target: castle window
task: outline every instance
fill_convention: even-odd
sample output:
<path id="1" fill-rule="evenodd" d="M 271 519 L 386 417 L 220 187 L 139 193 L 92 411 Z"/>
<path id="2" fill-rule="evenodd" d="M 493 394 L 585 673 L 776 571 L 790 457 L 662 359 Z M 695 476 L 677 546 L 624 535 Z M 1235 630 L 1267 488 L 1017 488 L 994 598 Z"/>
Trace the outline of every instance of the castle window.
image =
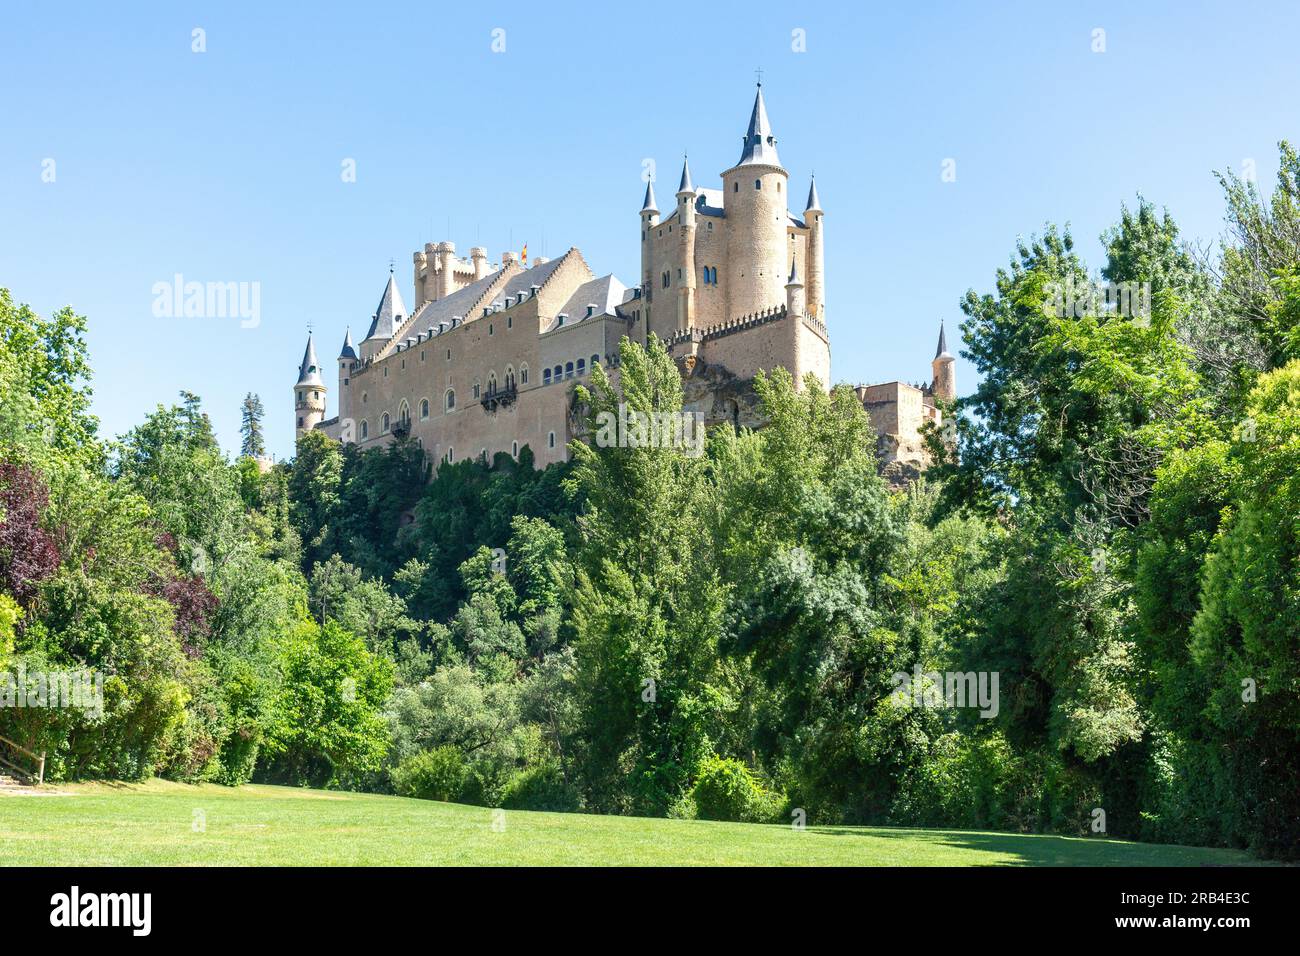
<path id="1" fill-rule="evenodd" d="M 579 376 L 585 374 L 585 368 L 586 364 L 585 359 L 579 358 L 576 364 L 576 371 Z"/>
<path id="2" fill-rule="evenodd" d="M 517 440 L 512 442 L 512 457 L 518 458 L 519 446 Z"/>
<path id="3" fill-rule="evenodd" d="M 364 404 L 368 403 L 368 393 L 363 392 L 362 397 L 362 403 Z"/>
<path id="4" fill-rule="evenodd" d="M 733 192 L 737 192 L 738 194 L 739 185 L 738 181 L 733 184 Z"/>
<path id="5" fill-rule="evenodd" d="M 553 370 L 553 377 L 558 381 L 563 375 L 563 369 L 561 365 L 556 365 Z"/>
<path id="6" fill-rule="evenodd" d="M 388 413 L 384 413 L 381 420 L 381 433 L 385 434 L 390 431 L 390 417 Z"/>
<path id="7" fill-rule="evenodd" d="M 363 440 L 368 438 L 368 422 L 363 420 L 360 426 L 360 435 Z"/>
<path id="8" fill-rule="evenodd" d="M 405 370 L 406 366 L 406 360 L 404 357 L 401 361 L 401 369 Z"/>
<path id="9" fill-rule="evenodd" d="M 493 324 L 489 323 L 489 335 L 493 335 L 494 333 L 494 329 Z"/>
<path id="10" fill-rule="evenodd" d="M 755 190 L 761 190 L 761 179 L 755 179 Z"/>
<path id="11" fill-rule="evenodd" d="M 447 361 L 451 361 L 452 355 L 452 354 L 450 347 L 447 351 L 446 355 Z"/>
<path id="12" fill-rule="evenodd" d="M 319 391 L 315 391 L 314 393 L 313 391 L 313 397 L 315 400 L 319 400 L 321 396 L 320 395 Z"/>
<path id="13" fill-rule="evenodd" d="M 422 399 L 420 406 L 420 416 L 422 420 L 428 419 L 430 410 L 429 404 L 430 404 L 428 399 Z"/>
<path id="14" fill-rule="evenodd" d="M 424 363 L 426 359 L 426 351 L 421 349 L 420 356 L 420 363 Z"/>
<path id="15" fill-rule="evenodd" d="M 489 373 L 487 385 L 489 395 L 494 395 L 497 391 L 497 379 L 494 371 Z"/>
<path id="16" fill-rule="evenodd" d="M 389 370 L 386 364 L 383 370 L 383 377 L 386 378 L 389 376 Z"/>
<path id="17" fill-rule="evenodd" d="M 548 432 L 548 447 L 553 449 L 555 446 L 555 431 Z"/>
<path id="18" fill-rule="evenodd" d="M 571 361 L 565 364 L 565 372 L 564 376 L 566 379 L 572 377 L 574 373 L 574 363 Z"/>
<path id="19" fill-rule="evenodd" d="M 525 385 L 529 383 L 529 370 L 527 365 L 521 365 L 519 372 L 519 380 L 521 385 Z"/>
<path id="20" fill-rule="evenodd" d="M 593 354 L 590 359 L 590 363 L 593 368 L 599 364 L 599 355 Z"/>
<path id="21" fill-rule="evenodd" d="M 410 410 L 408 405 L 405 400 L 403 400 L 399 410 L 399 421 L 405 425 L 410 423 Z"/>
<path id="22" fill-rule="evenodd" d="M 297 397 L 298 403 L 301 404 L 304 402 L 304 392 L 299 391 Z"/>
<path id="23" fill-rule="evenodd" d="M 343 385 L 346 386 L 350 384 L 350 379 L 346 377 L 343 380 Z"/>
<path id="24" fill-rule="evenodd" d="M 453 462 L 454 458 L 454 449 L 450 446 L 449 446 L 445 457 L 445 461 L 449 464 Z"/>
<path id="25" fill-rule="evenodd" d="M 513 367 L 508 365 L 505 374 L 505 387 L 508 389 L 512 388 L 515 384 L 515 375 Z"/>
<path id="26" fill-rule="evenodd" d="M 780 191 L 781 193 L 781 184 L 779 180 L 778 180 L 776 184 L 778 194 Z"/>
<path id="27" fill-rule="evenodd" d="M 453 389 L 448 389 L 445 394 L 445 410 L 449 412 L 455 409 L 455 393 Z"/>
<path id="28" fill-rule="evenodd" d="M 507 321 L 507 328 L 512 330 L 513 324 L 513 316 L 508 316 Z"/>
<path id="29" fill-rule="evenodd" d="M 546 385 L 550 384 L 552 376 L 550 368 L 545 368 L 543 374 L 543 384 Z"/>
<path id="30" fill-rule="evenodd" d="M 717 268 L 712 266 L 711 271 L 711 284 L 716 286 L 718 282 L 717 273 Z"/>
<path id="31" fill-rule="evenodd" d="M 479 457 L 481 462 L 486 465 L 488 461 L 488 453 L 486 448 L 482 448 Z"/>
<path id="32" fill-rule="evenodd" d="M 298 427 L 301 428 L 304 426 L 304 421 L 303 417 L 300 416 L 298 419 Z"/>

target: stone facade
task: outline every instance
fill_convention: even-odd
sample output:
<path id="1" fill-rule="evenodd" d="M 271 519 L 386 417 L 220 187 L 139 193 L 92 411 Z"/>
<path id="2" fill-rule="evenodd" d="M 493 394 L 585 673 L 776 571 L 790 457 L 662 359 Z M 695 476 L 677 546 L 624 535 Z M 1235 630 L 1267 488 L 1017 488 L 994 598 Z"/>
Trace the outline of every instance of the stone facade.
<path id="1" fill-rule="evenodd" d="M 641 282 L 630 289 L 612 275 L 596 276 L 576 247 L 554 260 L 536 259 L 530 264 L 511 251 L 492 264 L 482 246 L 460 259 L 452 242 L 430 243 L 413 255 L 414 310 L 408 311 L 392 274 L 359 347 L 348 330 L 338 361 L 338 415 L 325 420 L 326 388 L 310 336 L 295 388 L 296 434 L 317 428 L 335 439 L 368 447 L 407 433 L 419 440 L 433 462 L 510 453 L 530 445 L 538 467 L 564 459 L 580 424 L 572 420 L 573 388 L 598 364 L 616 368 L 621 338 L 644 342 L 652 331 L 665 343 L 683 371 L 688 410 L 705 412 L 707 422 L 760 426 L 751 381 L 757 372 L 786 367 L 801 385 L 809 372 L 827 389 L 831 381 L 829 333 L 826 326 L 823 215 L 815 183 L 810 188 L 801 219 L 789 213 L 789 173 L 781 166 L 760 88 L 738 162 L 721 174 L 722 189 L 696 188 L 686 161 L 672 207 L 662 219 L 652 183 L 647 183 L 640 219 Z M 883 443 L 897 457 L 917 454 L 920 421 L 940 418 L 931 394 L 897 383 L 858 389 Z M 950 355 L 934 369 L 944 395 L 953 390 Z"/>

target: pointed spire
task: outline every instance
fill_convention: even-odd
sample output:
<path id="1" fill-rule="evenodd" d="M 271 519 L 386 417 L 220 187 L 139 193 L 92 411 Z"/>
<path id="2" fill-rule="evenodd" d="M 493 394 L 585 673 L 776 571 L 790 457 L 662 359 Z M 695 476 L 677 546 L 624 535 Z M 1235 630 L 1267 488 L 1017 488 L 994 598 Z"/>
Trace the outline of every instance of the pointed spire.
<path id="1" fill-rule="evenodd" d="M 309 337 L 302 361 L 297 385 L 308 385 L 325 387 L 319 373 L 319 367 L 314 346 L 313 336 L 309 332 Z"/>
<path id="2" fill-rule="evenodd" d="M 767 114 L 760 82 L 743 146 L 741 158 L 736 165 L 755 164 L 781 165 L 776 150 L 776 143 Z"/>
<path id="3" fill-rule="evenodd" d="M 805 212 L 810 211 L 823 212 L 817 191 L 814 174 L 811 181 Z"/>
<path id="4" fill-rule="evenodd" d="M 792 258 L 792 266 L 787 284 L 787 288 L 793 286 L 797 286 L 802 287 L 802 283 L 799 276 L 797 268 L 797 261 Z"/>
<path id="5" fill-rule="evenodd" d="M 652 180 L 647 180 L 644 202 L 641 211 L 642 213 L 649 212 L 658 212 Z"/>
<path id="6" fill-rule="evenodd" d="M 943 320 L 941 320 L 941 325 L 935 359 L 945 358 L 952 359 L 953 357 L 948 351 L 946 341 L 945 329 Z"/>
<path id="7" fill-rule="evenodd" d="M 345 340 L 339 356 L 339 360 L 346 359 L 357 360 L 358 357 L 353 344 L 350 333 L 350 325 L 345 335 Z"/>
<path id="8" fill-rule="evenodd" d="M 392 271 L 366 337 L 367 340 L 379 338 L 386 341 L 392 337 L 407 314 L 406 309 Z"/>
<path id="9" fill-rule="evenodd" d="M 684 161 L 682 173 L 677 194 L 679 196 L 684 193 L 689 193 L 693 195 L 696 192 L 691 179 L 688 160 L 684 153 Z"/>

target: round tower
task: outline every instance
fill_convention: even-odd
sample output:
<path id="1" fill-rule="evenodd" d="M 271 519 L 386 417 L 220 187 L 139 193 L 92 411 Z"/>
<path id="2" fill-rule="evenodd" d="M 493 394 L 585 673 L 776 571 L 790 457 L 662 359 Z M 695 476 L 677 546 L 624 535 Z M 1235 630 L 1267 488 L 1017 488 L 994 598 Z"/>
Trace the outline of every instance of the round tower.
<path id="1" fill-rule="evenodd" d="M 653 278 L 654 267 L 652 249 L 653 229 L 659 224 L 659 214 L 652 180 L 647 180 L 644 201 L 640 212 L 641 228 L 641 280 L 643 295 L 648 303 L 652 298 L 654 285 Z"/>
<path id="2" fill-rule="evenodd" d="M 295 439 L 316 428 L 324 418 L 327 389 L 321 377 L 312 337 L 310 334 L 295 387 Z"/>
<path id="3" fill-rule="evenodd" d="M 426 282 L 431 274 L 427 269 L 428 259 L 426 253 L 422 251 L 416 251 L 413 255 L 415 301 L 418 307 L 430 299 L 429 288 L 426 288 Z"/>
<path id="4" fill-rule="evenodd" d="M 956 398 L 955 369 L 955 357 L 948 352 L 944 326 L 941 320 L 941 326 L 936 354 L 932 362 L 932 390 L 936 399 L 953 402 Z"/>
<path id="5" fill-rule="evenodd" d="M 811 183 L 804 215 L 805 224 L 809 230 L 806 259 L 808 313 L 825 322 L 824 311 L 825 302 L 824 279 L 823 214 L 814 178 Z"/>
<path id="6" fill-rule="evenodd" d="M 784 301 L 785 268 L 789 253 L 787 196 L 789 175 L 781 165 L 765 107 L 760 83 L 739 162 L 723 173 L 725 215 L 727 220 L 728 311 L 730 318 L 737 318 L 779 305 Z"/>
<path id="7" fill-rule="evenodd" d="M 487 275 L 487 251 L 485 247 L 479 246 L 475 246 L 470 249 L 470 255 L 473 267 L 474 281 L 478 281 Z"/>
<path id="8" fill-rule="evenodd" d="M 351 383 L 351 377 L 358 363 L 358 356 L 352 341 L 349 327 L 346 332 L 344 342 L 338 360 L 338 379 L 339 383 L 338 406 L 341 439 L 345 443 L 356 441 L 355 426 L 353 422 L 353 407 Z"/>
<path id="9" fill-rule="evenodd" d="M 437 249 L 439 265 L 438 292 L 437 298 L 442 299 L 456 291 L 454 275 L 455 245 L 452 241 L 445 241 L 438 244 Z"/>
<path id="10" fill-rule="evenodd" d="M 679 293 L 677 307 L 677 330 L 687 330 L 695 326 L 695 300 L 696 286 L 695 267 L 696 193 L 691 179 L 688 160 L 684 157 L 683 169 L 677 193 L 678 231 L 679 236 L 677 262 L 679 273 L 678 285 Z"/>

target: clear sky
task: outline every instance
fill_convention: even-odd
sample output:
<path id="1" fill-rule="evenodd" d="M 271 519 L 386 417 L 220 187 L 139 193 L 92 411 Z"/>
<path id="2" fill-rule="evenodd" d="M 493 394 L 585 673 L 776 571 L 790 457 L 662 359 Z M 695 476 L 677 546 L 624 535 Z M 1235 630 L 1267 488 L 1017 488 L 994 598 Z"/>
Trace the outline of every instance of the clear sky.
<path id="1" fill-rule="evenodd" d="M 642 161 L 656 161 L 662 195 L 671 192 L 688 149 L 696 186 L 713 186 L 737 157 L 760 67 L 770 117 L 799 202 L 814 169 L 826 215 L 827 312 L 835 380 L 857 382 L 927 378 L 940 318 L 954 331 L 964 290 L 988 291 L 1019 237 L 1068 221 L 1091 267 L 1100 266 L 1099 234 L 1138 193 L 1172 210 L 1188 237 L 1213 242 L 1222 232 L 1222 200 L 1212 172 L 1254 162 L 1261 186 L 1272 188 L 1279 139 L 1300 140 L 1300 4 L 1274 3 L 683 3 L 630 4 L 502 3 L 5 3 L 0 11 L 0 284 L 44 315 L 68 303 L 89 317 L 96 409 L 105 435 L 121 434 L 184 388 L 200 394 L 228 451 L 238 450 L 239 402 L 248 390 L 262 395 L 272 452 L 292 455 L 292 391 L 309 321 L 329 369 L 348 325 L 361 337 L 394 261 L 405 298 L 412 299 L 411 253 L 431 239 L 487 247 L 494 262 L 508 247 L 556 256 L 576 244 L 596 271 L 636 282 Z M 179 273 L 188 281 L 258 283 L 261 319 L 157 317 L 154 287 Z M 959 391 L 971 386 L 973 369 L 958 361 Z M 195 27 L 203 29 L 207 52 L 193 53 Z M 344 161 L 355 160 L 356 182 L 344 182 Z M 494 52 L 494 30 L 504 30 L 504 52 Z"/>

